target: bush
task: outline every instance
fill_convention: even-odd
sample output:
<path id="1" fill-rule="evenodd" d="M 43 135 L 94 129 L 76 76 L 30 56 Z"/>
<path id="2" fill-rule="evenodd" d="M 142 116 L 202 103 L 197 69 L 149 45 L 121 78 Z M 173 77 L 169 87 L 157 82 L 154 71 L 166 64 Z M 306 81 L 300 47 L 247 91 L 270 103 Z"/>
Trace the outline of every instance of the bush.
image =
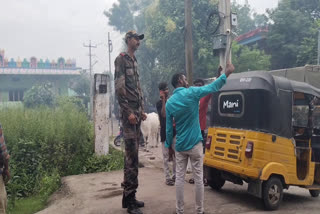
<path id="1" fill-rule="evenodd" d="M 10 167 L 12 178 L 7 186 L 7 190 L 10 200 L 11 208 L 14 204 L 16 198 L 27 197 L 39 194 L 44 201 L 53 192 L 57 190 L 60 184 L 60 176 L 115 170 L 123 168 L 123 153 L 110 148 L 110 154 L 105 156 L 97 156 L 94 154 L 93 129 L 93 125 L 88 119 L 87 115 L 83 110 L 77 99 L 62 98 L 57 100 L 56 104 L 51 108 L 44 106 L 36 108 L 24 108 L 4 109 L 0 110 L 0 121 L 2 125 L 7 145 L 11 156 L 10 163 Z"/>
<path id="2" fill-rule="evenodd" d="M 25 107 L 32 108 L 38 107 L 43 105 L 48 106 L 52 106 L 54 102 L 55 96 L 54 97 L 54 92 L 52 91 L 52 87 L 51 83 L 42 83 L 44 84 L 39 84 L 34 86 L 25 93 L 24 99 L 24 103 Z"/>
<path id="3" fill-rule="evenodd" d="M 98 172 L 109 171 L 118 170 L 123 168 L 124 164 L 123 152 L 117 150 L 110 146 L 109 154 L 104 156 L 100 156 L 94 155 L 88 159 L 83 169 L 84 173 L 89 173 Z"/>
<path id="4" fill-rule="evenodd" d="M 76 107 L 80 111 L 85 112 L 86 110 L 84 103 L 85 101 L 82 99 L 76 97 L 64 96 L 60 96 L 55 99 L 56 106 L 65 106 L 72 105 Z"/>
<path id="5" fill-rule="evenodd" d="M 0 111 L 0 120 L 3 126 L 6 141 L 11 155 L 10 166 L 13 177 L 7 188 L 9 194 L 20 197 L 29 196 L 37 191 L 37 187 L 41 182 L 44 176 L 48 176 L 57 173 L 62 176 L 81 173 L 86 160 L 93 155 L 94 151 L 93 138 L 93 129 L 92 124 L 88 121 L 87 116 L 84 112 L 79 111 L 74 105 L 63 105 L 53 109 L 46 107 L 31 109 L 9 109 Z"/>
<path id="6" fill-rule="evenodd" d="M 54 192 L 58 189 L 61 183 L 60 176 L 58 172 L 58 170 L 52 170 L 54 171 L 50 174 L 46 174 L 42 176 L 42 178 L 39 183 L 39 187 L 38 192 L 43 198 L 47 198 Z"/>

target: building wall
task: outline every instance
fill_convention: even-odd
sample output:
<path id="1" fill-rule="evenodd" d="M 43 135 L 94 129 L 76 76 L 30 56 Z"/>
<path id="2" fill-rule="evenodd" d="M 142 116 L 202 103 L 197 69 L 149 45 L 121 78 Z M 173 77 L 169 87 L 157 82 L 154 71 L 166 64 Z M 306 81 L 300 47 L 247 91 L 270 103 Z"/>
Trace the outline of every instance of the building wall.
<path id="1" fill-rule="evenodd" d="M 53 89 L 56 95 L 68 95 L 68 83 L 72 76 L 62 75 L 1 75 L 0 78 L 0 102 L 5 102 L 9 101 L 9 95 L 13 93 L 18 96 L 18 97 L 23 96 L 24 93 L 34 85 L 41 83 L 47 82 L 51 82 L 53 85 Z"/>

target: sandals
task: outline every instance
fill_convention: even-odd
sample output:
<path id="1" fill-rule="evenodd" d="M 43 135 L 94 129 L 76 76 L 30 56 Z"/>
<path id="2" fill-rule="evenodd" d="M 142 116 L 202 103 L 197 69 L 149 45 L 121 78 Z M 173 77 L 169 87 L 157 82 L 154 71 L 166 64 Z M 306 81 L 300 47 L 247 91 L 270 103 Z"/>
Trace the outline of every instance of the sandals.
<path id="1" fill-rule="evenodd" d="M 204 178 L 203 181 L 204 186 L 208 186 L 208 183 L 206 178 Z M 190 178 L 188 182 L 191 184 L 194 184 L 195 182 L 193 178 Z"/>
<path id="2" fill-rule="evenodd" d="M 189 181 L 190 184 L 194 184 L 195 183 L 193 178 L 190 178 Z"/>
<path id="3" fill-rule="evenodd" d="M 170 186 L 174 186 L 175 182 L 173 180 L 169 179 L 167 181 L 166 179 L 166 183 L 165 181 L 166 185 Z"/>

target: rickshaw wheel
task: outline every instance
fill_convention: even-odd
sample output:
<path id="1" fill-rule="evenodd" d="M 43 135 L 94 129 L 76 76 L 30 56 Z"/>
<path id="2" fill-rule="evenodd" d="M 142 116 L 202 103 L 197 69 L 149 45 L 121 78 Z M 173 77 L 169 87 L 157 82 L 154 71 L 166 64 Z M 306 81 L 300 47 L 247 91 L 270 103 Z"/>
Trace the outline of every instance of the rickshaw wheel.
<path id="1" fill-rule="evenodd" d="M 319 190 L 309 190 L 311 196 L 314 197 L 318 197 L 320 192 Z"/>
<path id="2" fill-rule="evenodd" d="M 221 176 L 221 172 L 219 170 L 212 168 L 210 170 L 210 175 L 211 173 L 210 179 L 207 180 L 208 184 L 212 189 L 219 190 L 222 188 L 225 183 L 225 178 L 224 180 Z"/>
<path id="3" fill-rule="evenodd" d="M 263 183 L 263 199 L 264 205 L 267 210 L 274 210 L 278 209 L 283 197 L 283 186 L 281 180 L 277 177 L 271 177 L 270 179 Z"/>

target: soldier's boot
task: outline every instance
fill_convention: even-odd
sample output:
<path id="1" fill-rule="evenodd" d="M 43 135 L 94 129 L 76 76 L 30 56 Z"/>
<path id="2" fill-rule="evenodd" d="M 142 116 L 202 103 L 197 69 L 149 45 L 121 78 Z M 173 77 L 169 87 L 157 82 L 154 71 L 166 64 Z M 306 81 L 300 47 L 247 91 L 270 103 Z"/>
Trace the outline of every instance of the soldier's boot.
<path id="1" fill-rule="evenodd" d="M 143 214 L 142 212 L 137 205 L 136 202 L 135 198 L 133 196 L 129 196 L 127 199 L 127 207 L 128 205 L 127 212 L 130 214 Z"/>
<path id="2" fill-rule="evenodd" d="M 125 197 L 124 193 L 123 192 L 122 204 L 122 208 L 128 208 L 128 203 L 130 200 L 139 208 L 144 207 L 144 202 L 142 201 L 137 200 L 135 196 L 135 194 L 131 195 L 132 196 Z"/>

